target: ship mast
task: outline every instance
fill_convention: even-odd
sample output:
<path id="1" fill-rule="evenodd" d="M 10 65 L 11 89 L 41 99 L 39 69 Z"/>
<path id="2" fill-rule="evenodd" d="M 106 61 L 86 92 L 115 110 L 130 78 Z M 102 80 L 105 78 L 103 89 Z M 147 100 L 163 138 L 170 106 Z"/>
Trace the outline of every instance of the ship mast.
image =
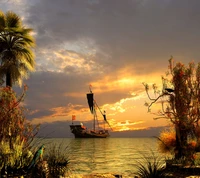
<path id="1" fill-rule="evenodd" d="M 94 117 L 93 119 L 94 119 L 93 124 L 94 132 L 95 130 L 96 121 L 95 123 L 96 117 L 95 102 L 93 96 L 94 98 L 94 95 L 91 89 L 91 86 L 89 86 L 89 93 L 87 93 L 87 97 L 88 103 L 90 110 Z"/>
<path id="2" fill-rule="evenodd" d="M 91 89 L 91 86 L 89 86 L 89 93 L 87 93 L 87 98 L 89 107 L 91 112 L 94 116 L 93 127 L 95 132 L 96 126 L 96 122 L 97 116 L 96 109 L 94 108 L 98 107 L 97 108 L 100 112 L 104 119 L 104 123 L 106 122 L 109 126 L 111 129 L 112 129 L 106 118 L 105 110 L 104 112 L 105 113 L 103 113 L 94 99 L 94 95 Z M 97 122 L 98 124 L 98 119 Z M 105 128 L 105 125 L 104 126 Z"/>
<path id="3" fill-rule="evenodd" d="M 94 109 L 93 113 L 94 111 L 93 115 L 94 113 L 94 117 L 93 126 L 95 132 L 96 121 L 95 117 L 96 119 L 96 112 L 95 107 L 94 105 Z"/>

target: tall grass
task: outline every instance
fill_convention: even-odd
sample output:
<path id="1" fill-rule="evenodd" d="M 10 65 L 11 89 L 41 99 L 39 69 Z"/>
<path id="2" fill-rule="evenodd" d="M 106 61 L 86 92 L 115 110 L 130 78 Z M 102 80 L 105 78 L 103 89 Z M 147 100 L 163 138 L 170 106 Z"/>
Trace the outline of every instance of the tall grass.
<path id="1" fill-rule="evenodd" d="M 48 150 L 45 151 L 44 159 L 47 161 L 49 169 L 49 172 L 50 176 L 56 178 L 56 177 L 65 176 L 65 175 L 69 169 L 69 156 L 68 147 L 63 147 L 63 145 L 61 144 L 57 145 L 55 144 L 48 146 Z"/>
<path id="2" fill-rule="evenodd" d="M 136 166 L 137 172 L 136 170 L 135 175 L 141 178 L 163 178 L 165 175 L 165 163 L 163 157 L 160 156 L 155 154 L 152 150 L 149 154 L 146 154 L 142 153 L 141 155 L 141 159 L 138 159 L 140 160 L 135 163 L 137 163 Z"/>

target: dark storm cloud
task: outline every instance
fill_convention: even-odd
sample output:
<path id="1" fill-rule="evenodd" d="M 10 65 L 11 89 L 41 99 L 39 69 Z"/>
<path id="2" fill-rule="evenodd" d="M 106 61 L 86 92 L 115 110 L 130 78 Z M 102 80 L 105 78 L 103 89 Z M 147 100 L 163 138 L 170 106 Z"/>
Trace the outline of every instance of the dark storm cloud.
<path id="1" fill-rule="evenodd" d="M 82 38 L 89 38 L 94 40 L 97 47 L 107 56 L 110 61 L 97 59 L 100 62 L 110 64 L 110 68 L 115 67 L 119 67 L 128 64 L 141 62 L 147 59 L 153 61 L 166 60 L 171 55 L 178 56 L 182 55 L 186 57 L 195 59 L 199 57 L 196 53 L 199 45 L 199 35 L 200 1 L 196 0 L 189 1 L 187 0 L 148 0 L 127 0 L 123 1 L 119 0 L 97 0 L 93 1 L 85 0 L 56 0 L 45 0 L 41 1 L 31 0 L 29 1 L 24 1 L 23 12 L 26 10 L 25 19 L 28 24 L 32 26 L 37 33 L 37 45 L 46 49 L 55 49 L 60 48 L 66 42 L 71 42 L 79 40 Z"/>
<path id="2" fill-rule="evenodd" d="M 129 67 L 130 72 L 134 75 L 143 75 L 167 69 L 167 61 L 171 55 L 184 62 L 188 62 L 193 59 L 198 62 L 200 57 L 199 53 L 200 37 L 199 33 L 200 25 L 199 21 L 200 17 L 200 0 L 102 0 L 35 0 L 7 1 L 0 1 L 3 11 L 12 10 L 21 15 L 27 25 L 34 29 L 37 46 L 35 50 L 36 55 L 37 71 L 30 76 L 29 80 L 25 81 L 29 87 L 26 100 L 27 107 L 33 110 L 39 110 L 34 116 L 43 116 L 53 114 L 52 108 L 61 107 L 65 106 L 69 103 L 86 106 L 85 98 L 85 94 L 88 90 L 88 84 L 94 81 L 100 80 L 106 75 L 110 75 L 117 78 L 118 71 L 125 67 Z M 101 104 L 116 102 L 125 97 L 130 97 L 129 89 L 124 90 L 110 91 L 105 91 L 103 97 L 100 93 L 99 98 Z M 71 54 L 75 55 L 74 60 L 74 65 L 68 65 L 69 58 Z M 76 58 L 82 58 L 81 68 L 77 66 Z M 141 91 L 142 85 L 134 88 L 137 94 Z M 67 64 L 61 68 L 60 66 L 65 60 Z M 86 66 L 92 67 L 86 71 Z M 15 3 L 14 7 L 11 2 Z M 64 58 L 65 54 L 68 57 Z M 85 69 L 80 71 L 83 67 Z M 75 93 L 75 95 L 70 94 Z"/>
<path id="3" fill-rule="evenodd" d="M 182 55 L 188 60 L 199 59 L 198 48 L 200 39 L 199 32 L 200 26 L 198 22 L 200 17 L 200 1 L 196 0 L 189 1 L 187 0 L 178 0 L 174 1 L 170 0 L 152 0 L 148 1 L 144 0 L 127 0 L 123 1 L 119 0 L 105 0 L 97 1 L 81 0 L 66 1 L 60 0 L 56 1 L 52 0 L 42 0 L 27 8 L 28 18 L 26 18 L 27 22 L 34 27 L 37 32 L 37 42 L 38 46 L 47 49 L 60 49 L 67 42 L 73 42 L 85 38 L 94 40 L 95 47 L 99 50 L 96 55 L 95 62 L 106 66 L 108 70 L 121 68 L 125 65 L 136 65 L 144 61 L 152 61 L 148 64 L 153 64 L 153 62 L 160 61 L 160 65 L 172 55 L 176 57 Z M 153 69 L 158 71 L 158 65 Z"/>
<path id="4" fill-rule="evenodd" d="M 86 76 L 65 75 L 64 73 L 48 72 L 38 72 L 31 75 L 31 77 L 26 82 L 29 88 L 27 95 L 26 101 L 28 105 L 32 106 L 32 109 L 38 109 L 53 108 L 59 106 L 65 106 L 69 103 L 76 104 L 82 104 L 84 103 L 75 96 L 75 97 L 64 95 L 67 93 L 76 93 L 78 94 L 88 89 L 87 82 L 88 82 Z"/>

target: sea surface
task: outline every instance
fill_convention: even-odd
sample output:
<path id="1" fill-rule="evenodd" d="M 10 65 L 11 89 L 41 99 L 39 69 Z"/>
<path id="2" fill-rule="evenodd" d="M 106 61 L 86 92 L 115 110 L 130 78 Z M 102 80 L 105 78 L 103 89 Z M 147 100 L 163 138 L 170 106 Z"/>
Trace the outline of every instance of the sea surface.
<path id="1" fill-rule="evenodd" d="M 55 138 L 38 140 L 38 144 L 45 143 L 46 150 L 53 145 L 59 146 L 59 151 L 64 152 L 69 156 L 70 165 L 70 169 L 71 173 L 75 174 L 79 174 L 83 175 L 97 173 L 113 173 L 123 175 L 126 177 L 131 177 L 135 174 L 136 169 L 135 165 L 138 164 L 138 161 L 141 161 L 143 156 L 148 156 L 152 157 L 152 152 L 157 156 L 163 156 L 158 152 L 157 147 L 158 142 L 156 138 L 113 138 L 103 138 L 102 139 L 96 138 L 81 139 L 69 138 Z"/>

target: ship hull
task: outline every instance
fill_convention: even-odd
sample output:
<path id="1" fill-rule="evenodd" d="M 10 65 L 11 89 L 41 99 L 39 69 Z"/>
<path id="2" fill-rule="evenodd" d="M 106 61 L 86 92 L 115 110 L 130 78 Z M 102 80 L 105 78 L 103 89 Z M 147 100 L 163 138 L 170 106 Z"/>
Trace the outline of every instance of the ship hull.
<path id="1" fill-rule="evenodd" d="M 95 130 L 97 131 L 88 130 L 81 125 L 70 125 L 71 132 L 74 134 L 75 138 L 106 138 L 110 136 L 107 130 Z"/>

